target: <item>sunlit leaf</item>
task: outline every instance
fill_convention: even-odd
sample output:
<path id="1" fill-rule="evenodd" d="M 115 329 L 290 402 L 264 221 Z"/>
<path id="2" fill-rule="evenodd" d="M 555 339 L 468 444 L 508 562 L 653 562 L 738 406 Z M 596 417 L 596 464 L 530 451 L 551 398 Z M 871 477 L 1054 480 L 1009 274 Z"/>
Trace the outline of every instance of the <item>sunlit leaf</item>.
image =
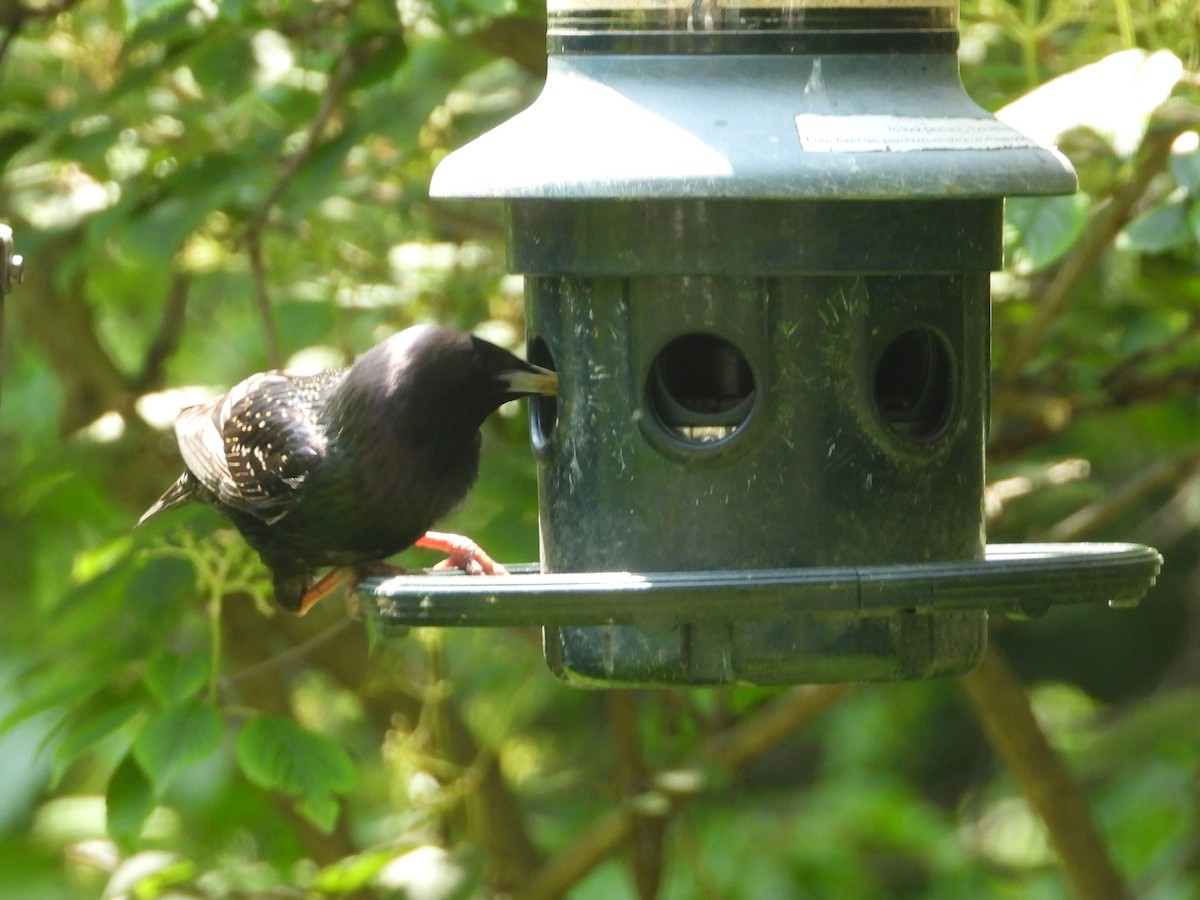
<path id="1" fill-rule="evenodd" d="M 1121 157 L 1130 157 L 1139 145 L 1152 112 L 1169 97 L 1184 73 L 1183 62 L 1170 51 L 1162 50 L 1152 53 L 1138 48 L 1115 53 L 1047 82 L 999 111 L 996 115 L 1010 125 L 1044 144 L 1053 145 L 1063 133 L 1076 128 L 1090 129 L 1105 138 Z"/>
<path id="2" fill-rule="evenodd" d="M 143 23 L 148 22 L 169 11 L 190 4 L 190 0 L 124 0 L 126 24 L 126 30 L 132 32 Z"/>
<path id="3" fill-rule="evenodd" d="M 1009 225 L 1019 233 L 1019 241 L 1015 250 L 1016 261 L 1020 267 L 1034 272 L 1055 263 L 1077 240 L 1087 222 L 1090 200 L 1084 193 L 1074 195 L 1030 198 L 1010 198 L 1006 204 L 1006 215 Z"/>
<path id="4" fill-rule="evenodd" d="M 183 768 L 204 758 L 217 748 L 222 732 L 221 718 L 214 707 L 194 701 L 188 701 L 166 709 L 149 720 L 143 727 L 132 748 L 137 761 L 159 791 L 163 790 Z"/>
<path id="5" fill-rule="evenodd" d="M 239 764 L 249 780 L 262 787 L 279 790 L 290 795 L 309 796 L 346 792 L 356 784 L 357 774 L 353 761 L 342 747 L 324 736 L 308 731 L 289 718 L 264 714 L 246 724 L 237 738 L 236 753 Z"/>
<path id="6" fill-rule="evenodd" d="M 1185 153 L 1173 153 L 1170 158 L 1170 170 L 1177 182 L 1194 196 L 1200 193 L 1200 149 Z"/>
<path id="7" fill-rule="evenodd" d="M 298 797 L 297 809 L 322 831 L 330 831 L 337 818 L 338 804 L 332 795 L 350 790 L 357 781 L 357 772 L 351 759 L 343 748 L 326 737 L 307 731 L 289 718 L 265 715 L 250 721 L 239 734 L 236 746 L 237 759 L 247 778 L 257 785 Z"/>
<path id="8" fill-rule="evenodd" d="M 360 854 L 344 858 L 321 869 L 313 883 L 314 889 L 327 894 L 349 894 L 367 887 L 383 867 L 396 856 L 396 850 L 386 850 Z"/>
<path id="9" fill-rule="evenodd" d="M 1187 245 L 1194 239 L 1187 206 L 1181 202 L 1174 202 L 1153 209 L 1134 220 L 1122 232 L 1122 246 L 1142 253 L 1159 253 Z"/>
<path id="10" fill-rule="evenodd" d="M 207 656 L 199 654 L 179 655 L 167 650 L 152 659 L 146 666 L 145 675 L 146 686 L 159 702 L 166 706 L 178 704 L 193 697 L 207 681 L 209 674 L 209 664 Z"/>
<path id="11" fill-rule="evenodd" d="M 330 794 L 310 794 L 297 802 L 296 808 L 303 815 L 319 830 L 324 833 L 330 833 L 336 823 L 339 810 L 339 803 Z"/>

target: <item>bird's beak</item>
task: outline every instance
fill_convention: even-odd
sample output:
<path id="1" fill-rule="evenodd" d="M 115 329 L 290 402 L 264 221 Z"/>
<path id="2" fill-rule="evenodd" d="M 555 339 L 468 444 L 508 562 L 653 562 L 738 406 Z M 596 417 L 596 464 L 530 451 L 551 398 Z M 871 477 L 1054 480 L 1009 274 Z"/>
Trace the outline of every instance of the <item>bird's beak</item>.
<path id="1" fill-rule="evenodd" d="M 510 393 L 517 396 L 534 394 L 543 395 L 555 395 L 558 391 L 558 376 L 554 371 L 529 363 L 524 363 L 522 368 L 509 370 L 500 374 L 499 379 L 506 389 L 505 393 Z"/>

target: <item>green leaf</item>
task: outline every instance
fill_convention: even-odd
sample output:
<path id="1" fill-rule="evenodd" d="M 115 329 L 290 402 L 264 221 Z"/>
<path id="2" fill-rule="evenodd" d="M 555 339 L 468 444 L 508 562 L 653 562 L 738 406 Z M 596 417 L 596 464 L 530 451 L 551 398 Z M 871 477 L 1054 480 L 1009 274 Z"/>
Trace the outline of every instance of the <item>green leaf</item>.
<path id="1" fill-rule="evenodd" d="M 209 659 L 203 655 L 180 656 L 170 652 L 163 652 L 152 659 L 147 665 L 145 673 L 145 683 L 150 692 L 165 706 L 173 706 L 191 698 L 205 685 L 209 676 Z"/>
<path id="2" fill-rule="evenodd" d="M 203 223 L 211 212 L 237 199 L 244 191 L 265 180 L 267 172 L 247 158 L 234 154 L 214 154 L 191 162 L 155 186 L 155 198 L 150 202 L 134 197 L 127 206 L 138 208 L 128 211 L 123 207 L 113 211 L 114 217 L 127 216 L 126 220 L 113 225 L 119 231 L 123 250 L 145 260 L 167 261 Z"/>
<path id="3" fill-rule="evenodd" d="M 106 795 L 106 821 L 108 834 L 120 845 L 128 846 L 136 840 L 146 820 L 155 807 L 155 792 L 153 786 L 134 755 L 130 753 L 123 758 L 110 779 Z"/>
<path id="4" fill-rule="evenodd" d="M 53 780 L 56 784 L 71 763 L 101 740 L 119 729 L 133 718 L 144 706 L 138 702 L 128 702 L 112 707 L 108 707 L 98 712 L 89 711 L 68 724 L 65 734 L 53 751 Z"/>
<path id="5" fill-rule="evenodd" d="M 253 50 L 249 41 L 231 41 L 227 32 L 214 30 L 186 53 L 184 61 L 207 95 L 231 102 L 252 88 L 256 65 Z M 221 3 L 223 15 L 227 10 L 227 4 Z"/>
<path id="6" fill-rule="evenodd" d="M 408 55 L 408 47 L 402 42 L 398 40 L 371 56 L 357 72 L 351 82 L 350 87 L 355 90 L 365 88 L 393 78 L 404 63 Z M 361 8 L 361 4 L 355 7 L 356 11 Z"/>
<path id="7" fill-rule="evenodd" d="M 140 561 L 141 565 L 135 572 L 126 589 L 122 606 L 122 614 L 140 625 L 145 636 L 171 632 L 196 591 L 196 571 L 190 559 L 147 552 Z"/>
<path id="8" fill-rule="evenodd" d="M 180 770 L 210 754 L 218 746 L 222 732 L 221 718 L 214 707 L 194 701 L 189 701 L 169 708 L 158 714 L 145 724 L 134 743 L 133 752 L 141 766 L 161 793 Z"/>
<path id="9" fill-rule="evenodd" d="M 1066 197 L 1013 198 L 1006 202 L 1006 214 L 1009 224 L 1020 235 L 1015 254 L 1018 264 L 1027 270 L 1036 271 L 1051 265 L 1064 255 L 1078 238 L 1086 224 L 1090 201 L 1087 195 L 1081 193 Z"/>
<path id="10" fill-rule="evenodd" d="M 320 831 L 327 834 L 331 832 L 337 820 L 339 808 L 337 801 L 328 794 L 313 794 L 298 802 L 296 808 L 307 819 Z"/>
<path id="11" fill-rule="evenodd" d="M 344 749 L 328 738 L 308 731 L 290 719 L 278 716 L 264 715 L 249 722 L 242 730 L 237 739 L 236 754 L 239 764 L 249 780 L 257 785 L 303 798 L 309 806 L 302 811 L 318 824 L 327 818 L 329 811 L 325 802 L 331 793 L 344 793 L 353 788 L 357 779 L 357 772 L 353 762 Z"/>
<path id="12" fill-rule="evenodd" d="M 334 862 L 319 871 L 312 886 L 315 890 L 325 894 L 348 894 L 365 889 L 382 869 L 398 855 L 396 849 L 388 849 L 349 856 Z"/>
<path id="13" fill-rule="evenodd" d="M 304 167 L 300 170 L 279 202 L 290 218 L 302 218 L 315 206 L 335 191 L 336 178 L 348 153 L 353 149 L 363 136 L 358 128 L 350 128 L 336 139 L 317 148 Z"/>
<path id="14" fill-rule="evenodd" d="M 1153 209 L 1139 217 L 1125 228 L 1121 236 L 1121 247 L 1145 253 L 1159 253 L 1187 245 L 1194 239 L 1186 205 L 1182 202 L 1173 202 Z"/>
<path id="15" fill-rule="evenodd" d="M 165 13 L 182 6 L 190 4 L 190 0 L 125 0 L 125 25 L 127 33 L 132 33 L 142 24 L 157 18 Z"/>
<path id="16" fill-rule="evenodd" d="M 1200 193 L 1200 149 L 1185 153 L 1173 153 L 1170 158 L 1170 170 L 1177 183 L 1183 187 L 1193 196 Z"/>
<path id="17" fill-rule="evenodd" d="M 1188 223 L 1196 241 L 1200 243 L 1200 201 L 1192 204 L 1188 212 Z"/>
<path id="18" fill-rule="evenodd" d="M 497 17 L 514 13 L 517 7 L 515 0 L 465 0 L 465 5 L 475 11 L 490 16 Z"/>
<path id="19" fill-rule="evenodd" d="M 5 713 L 0 720 L 0 734 L 24 721 L 54 709 L 64 716 L 67 708 L 82 702 L 105 687 L 105 681 L 102 674 L 90 670 L 76 671 L 64 668 L 57 671 L 39 671 L 22 675 L 20 679 L 25 697 Z"/>

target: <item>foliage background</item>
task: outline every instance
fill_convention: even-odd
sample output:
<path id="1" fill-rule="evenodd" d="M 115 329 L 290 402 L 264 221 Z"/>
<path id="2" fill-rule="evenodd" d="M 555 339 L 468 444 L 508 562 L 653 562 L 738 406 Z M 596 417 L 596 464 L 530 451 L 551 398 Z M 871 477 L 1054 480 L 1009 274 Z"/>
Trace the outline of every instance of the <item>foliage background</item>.
<path id="1" fill-rule="evenodd" d="M 484 890 L 532 890 L 534 874 L 566 870 L 575 897 L 960 896 L 1062 897 L 1068 892 L 1040 824 L 992 753 L 954 682 L 872 686 L 831 697 L 826 714 L 735 767 L 703 777 L 690 761 L 787 693 L 746 689 L 595 694 L 561 688 L 542 666 L 535 634 L 422 632 L 370 648 L 363 626 L 332 602 L 300 621 L 270 610 L 259 566 L 211 513 L 199 509 L 133 532 L 129 526 L 179 469 L 167 425 L 180 405 L 280 361 L 307 367 L 342 362 L 395 328 L 428 318 L 481 329 L 497 341 L 520 345 L 520 283 L 504 274 L 499 208 L 427 201 L 428 176 L 442 155 L 532 100 L 544 68 L 542 8 L 525 0 L 16 0 L 0 5 L 0 217 L 14 227 L 27 278 L 9 297 L 0 438 L 0 897 L 465 896 Z M 1064 610 L 1030 624 L 995 622 L 994 638 L 1027 681 L 1040 721 L 1083 785 L 1116 861 L 1142 898 L 1194 897 L 1200 890 L 1200 699 L 1196 585 L 1200 512 L 1200 150 L 1200 20 L 1191 0 L 977 0 L 963 4 L 963 77 L 976 100 L 995 110 L 1053 78 L 1132 47 L 1173 52 L 1141 67 L 1135 86 L 1086 70 L 1065 103 L 1034 102 L 1034 111 L 1081 171 L 1079 197 L 1009 203 L 1009 267 L 995 279 L 995 383 L 989 524 L 992 539 L 1134 539 L 1158 545 L 1169 561 L 1151 599 L 1137 611 Z M 488 422 L 482 482 L 454 522 L 504 560 L 536 556 L 535 489 L 521 412 Z M 588 855 L 588 841 L 630 808 L 648 813 L 622 853 Z"/>

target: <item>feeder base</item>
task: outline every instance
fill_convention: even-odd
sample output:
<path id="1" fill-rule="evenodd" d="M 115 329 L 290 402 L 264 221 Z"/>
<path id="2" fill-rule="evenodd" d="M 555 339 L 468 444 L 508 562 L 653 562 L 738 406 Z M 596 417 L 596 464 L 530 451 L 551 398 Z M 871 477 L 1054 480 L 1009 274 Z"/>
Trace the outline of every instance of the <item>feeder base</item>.
<path id="1" fill-rule="evenodd" d="M 1038 617 L 1053 605 L 1083 603 L 1135 606 L 1155 581 L 1162 559 L 1155 549 L 1131 543 L 988 545 L 983 560 L 916 564 L 693 572 L 541 574 L 538 564 L 512 565 L 508 577 L 474 577 L 441 571 L 362 581 L 359 592 L 365 608 L 387 629 L 420 626 L 544 626 L 545 652 L 553 671 L 571 684 L 596 687 L 669 684 L 782 683 L 899 680 L 961 675 L 973 668 L 986 646 L 986 620 L 989 610 L 1019 617 Z"/>

